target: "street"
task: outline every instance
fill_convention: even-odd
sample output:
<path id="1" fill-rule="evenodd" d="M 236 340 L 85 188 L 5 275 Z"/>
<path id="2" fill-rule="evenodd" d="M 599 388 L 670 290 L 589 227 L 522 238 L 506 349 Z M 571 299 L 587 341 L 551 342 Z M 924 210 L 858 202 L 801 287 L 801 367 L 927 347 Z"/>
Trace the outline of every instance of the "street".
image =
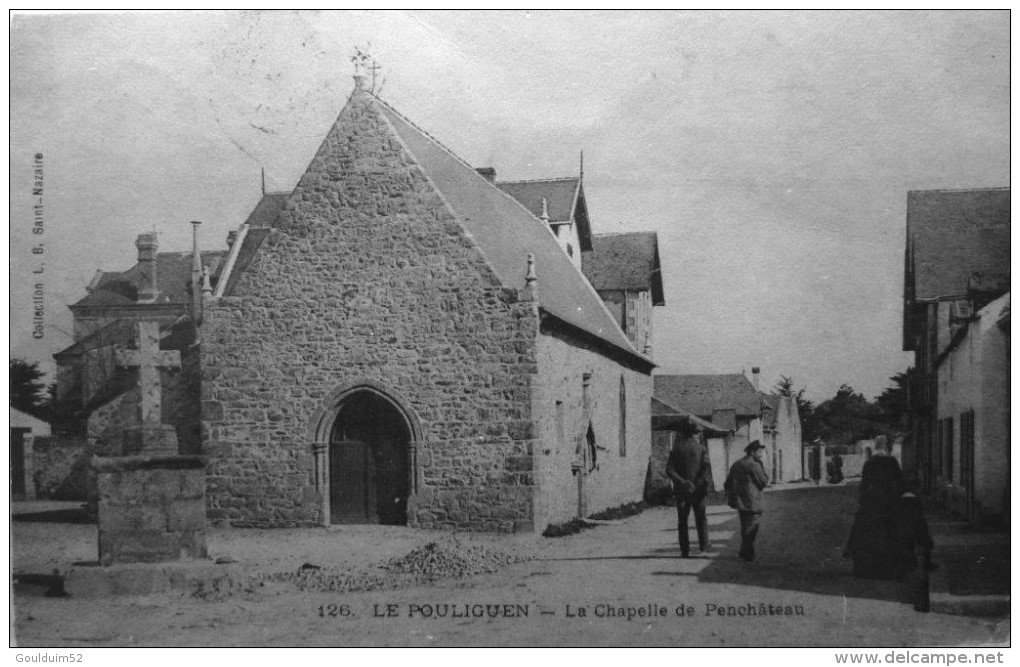
<path id="1" fill-rule="evenodd" d="M 91 600 L 45 598 L 38 594 L 17 596 L 17 639 L 21 646 L 704 646 L 930 646 L 969 645 L 1008 641 L 1008 624 L 989 619 L 918 613 L 901 600 L 901 583 L 854 580 L 841 554 L 856 502 L 856 485 L 833 487 L 802 486 L 769 491 L 758 546 L 758 560 L 748 565 L 737 558 L 737 513 L 722 505 L 709 506 L 711 548 L 705 556 L 679 559 L 674 508 L 656 508 L 564 538 L 527 538 L 535 559 L 511 565 L 494 574 L 440 582 L 431 586 L 350 594 L 302 593 L 283 587 L 217 601 L 162 597 Z"/>

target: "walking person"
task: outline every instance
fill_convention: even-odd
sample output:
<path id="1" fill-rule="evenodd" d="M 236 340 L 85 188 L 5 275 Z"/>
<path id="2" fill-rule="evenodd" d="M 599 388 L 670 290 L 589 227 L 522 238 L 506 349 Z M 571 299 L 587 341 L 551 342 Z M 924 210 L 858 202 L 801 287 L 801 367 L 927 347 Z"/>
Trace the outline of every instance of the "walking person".
<path id="1" fill-rule="evenodd" d="M 903 474 L 898 463 L 890 454 L 887 436 L 879 435 L 875 440 L 875 450 L 872 456 L 863 466 L 859 491 L 859 503 L 844 555 L 852 559 L 852 570 L 854 578 L 875 579 L 897 579 L 900 575 L 900 543 L 897 531 L 898 509 L 904 490 Z"/>
<path id="2" fill-rule="evenodd" d="M 754 560 L 755 556 L 754 544 L 759 528 L 760 519 L 764 511 L 764 490 L 770 481 L 762 463 L 762 454 L 765 448 L 758 440 L 754 440 L 745 447 L 745 456 L 737 461 L 731 466 L 725 484 L 725 488 L 730 506 L 738 510 L 741 530 L 741 544 L 739 555 L 742 559 L 749 562 Z"/>
<path id="3" fill-rule="evenodd" d="M 912 476 L 904 480 L 904 492 L 901 496 L 897 512 L 897 534 L 900 550 L 900 574 L 906 584 L 907 598 L 917 612 L 930 612 L 929 571 L 936 568 L 932 562 L 932 553 L 934 545 L 924 513 L 924 507 L 920 497 L 920 485 L 916 477 Z"/>
<path id="4" fill-rule="evenodd" d="M 710 467 L 707 448 L 702 440 L 701 431 L 693 421 L 686 419 L 676 427 L 676 440 L 670 453 L 666 469 L 667 476 L 672 480 L 677 509 L 678 532 L 681 557 L 689 558 L 690 542 L 688 524 L 690 514 L 693 509 L 700 553 L 704 553 L 709 547 L 705 501 L 708 490 Z"/>

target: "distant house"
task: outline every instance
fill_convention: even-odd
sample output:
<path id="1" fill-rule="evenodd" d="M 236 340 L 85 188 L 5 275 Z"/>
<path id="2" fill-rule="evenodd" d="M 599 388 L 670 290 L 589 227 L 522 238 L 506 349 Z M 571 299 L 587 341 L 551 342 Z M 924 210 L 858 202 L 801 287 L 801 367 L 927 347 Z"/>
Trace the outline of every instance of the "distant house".
<path id="1" fill-rule="evenodd" d="M 654 375 L 654 398 L 665 404 L 694 415 L 712 424 L 716 434 L 726 433 L 719 447 L 709 446 L 714 478 L 721 472 L 724 480 L 726 472 L 733 463 L 744 455 L 744 448 L 753 440 L 765 442 L 762 427 L 760 394 L 744 374 L 714 374 L 710 375 Z M 771 452 L 766 452 L 766 470 L 772 470 Z"/>
<path id="2" fill-rule="evenodd" d="M 30 500 L 35 498 L 35 489 L 33 481 L 33 438 L 50 435 L 50 426 L 46 421 L 10 406 L 9 415 L 11 494 L 11 500 Z"/>
<path id="3" fill-rule="evenodd" d="M 637 350 L 647 356 L 652 355 L 652 308 L 665 305 L 657 234 L 653 232 L 640 232 L 605 234 L 593 234 L 583 187 L 583 172 L 574 177 L 518 181 L 497 181 L 494 168 L 483 168 L 476 170 L 549 225 L 563 249 L 597 292 L 617 323 Z"/>
<path id="4" fill-rule="evenodd" d="M 803 467 L 801 422 L 796 398 L 788 396 L 762 394 L 762 419 L 763 443 L 771 461 L 770 478 L 776 482 L 787 482 L 798 481 L 806 477 Z"/>
<path id="5" fill-rule="evenodd" d="M 905 468 L 918 471 L 928 491 L 934 492 L 955 512 L 976 521 L 996 521 L 1009 509 L 1009 314 L 1010 268 L 1010 189 L 990 189 L 911 191 L 907 198 L 907 238 L 905 258 L 903 350 L 914 352 L 918 378 L 910 393 L 911 402 L 913 446 L 903 451 Z"/>
<path id="6" fill-rule="evenodd" d="M 657 236 L 654 232 L 638 232 L 600 235 L 593 236 L 593 251 L 582 253 L 582 271 L 596 290 L 620 326 L 637 349 L 650 357 L 652 353 L 652 308 L 665 305 Z"/>
<path id="7" fill-rule="evenodd" d="M 520 203 L 534 215 L 550 226 L 558 241 L 577 269 L 581 270 L 581 253 L 593 250 L 591 226 L 583 186 L 583 171 L 577 176 L 534 180 L 497 182 L 494 168 L 479 168 L 477 172 Z"/>
<path id="8" fill-rule="evenodd" d="M 658 398 L 652 397 L 652 451 L 646 485 L 645 498 L 650 502 L 661 503 L 669 497 L 672 491 L 672 484 L 665 472 L 669 454 L 676 440 L 676 433 L 673 427 L 681 420 L 689 420 L 701 428 L 708 449 L 712 471 L 710 479 L 710 491 L 721 491 L 728 471 L 726 463 L 726 444 L 733 431 L 698 417 L 680 408 L 668 404 Z"/>

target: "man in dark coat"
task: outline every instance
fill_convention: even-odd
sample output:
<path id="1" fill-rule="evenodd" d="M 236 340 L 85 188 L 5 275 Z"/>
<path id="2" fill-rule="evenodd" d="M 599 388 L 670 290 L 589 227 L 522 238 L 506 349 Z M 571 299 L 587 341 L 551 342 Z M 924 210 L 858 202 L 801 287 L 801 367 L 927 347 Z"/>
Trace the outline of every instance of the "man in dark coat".
<path id="1" fill-rule="evenodd" d="M 853 558 L 853 575 L 858 578 L 881 579 L 897 579 L 900 575 L 900 543 L 897 534 L 897 511 L 904 488 L 902 471 L 897 460 L 890 455 L 887 436 L 879 435 L 875 440 L 875 453 L 863 466 L 859 491 L 859 503 L 845 554 Z"/>
<path id="2" fill-rule="evenodd" d="M 710 470 L 707 447 L 703 443 L 700 430 L 694 422 L 687 419 L 676 428 L 676 440 L 670 453 L 666 469 L 667 476 L 672 480 L 677 509 L 679 542 L 682 557 L 688 558 L 690 549 L 688 527 L 688 520 L 692 509 L 694 513 L 700 552 L 705 552 L 708 548 L 708 536 L 705 500 L 707 495 Z"/>
<path id="3" fill-rule="evenodd" d="M 765 447 L 756 439 L 745 448 L 745 456 L 737 461 L 731 467 L 724 487 L 730 501 L 730 505 L 738 510 L 741 529 L 741 545 L 739 554 L 742 559 L 749 562 L 754 560 L 755 556 L 754 542 L 758 532 L 761 515 L 764 511 L 764 490 L 768 484 L 769 480 L 762 463 L 762 454 Z"/>

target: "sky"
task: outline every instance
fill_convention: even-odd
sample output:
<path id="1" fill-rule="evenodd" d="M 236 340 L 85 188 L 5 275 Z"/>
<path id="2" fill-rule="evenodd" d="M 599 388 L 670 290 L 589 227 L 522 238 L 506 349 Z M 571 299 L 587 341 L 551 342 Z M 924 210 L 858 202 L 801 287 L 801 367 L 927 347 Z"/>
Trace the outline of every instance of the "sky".
<path id="1" fill-rule="evenodd" d="M 504 180 L 577 175 L 583 150 L 585 191 L 594 233 L 657 231 L 667 304 L 655 312 L 653 354 L 663 373 L 735 373 L 761 367 L 763 389 L 787 375 L 816 402 L 830 397 L 844 383 L 872 398 L 913 361 L 901 350 L 903 266 L 907 190 L 1009 186 L 1009 12 L 505 12 L 308 12 L 17 14 L 11 22 L 10 147 L 11 354 L 52 368 L 52 354 L 72 343 L 69 304 L 80 299 L 96 270 L 123 270 L 135 263 L 137 234 L 156 228 L 161 251 L 190 249 L 191 220 L 200 220 L 203 249 L 224 249 L 227 232 L 238 227 L 260 198 L 263 166 L 269 192 L 293 189 L 353 88 L 351 57 L 356 46 L 367 49 L 382 67 L 377 88 L 381 97 L 473 166 L 492 166 Z M 41 152 L 44 184 L 42 216 L 34 214 L 33 176 Z M 34 326 L 38 284 L 45 318 L 41 331 Z"/>

